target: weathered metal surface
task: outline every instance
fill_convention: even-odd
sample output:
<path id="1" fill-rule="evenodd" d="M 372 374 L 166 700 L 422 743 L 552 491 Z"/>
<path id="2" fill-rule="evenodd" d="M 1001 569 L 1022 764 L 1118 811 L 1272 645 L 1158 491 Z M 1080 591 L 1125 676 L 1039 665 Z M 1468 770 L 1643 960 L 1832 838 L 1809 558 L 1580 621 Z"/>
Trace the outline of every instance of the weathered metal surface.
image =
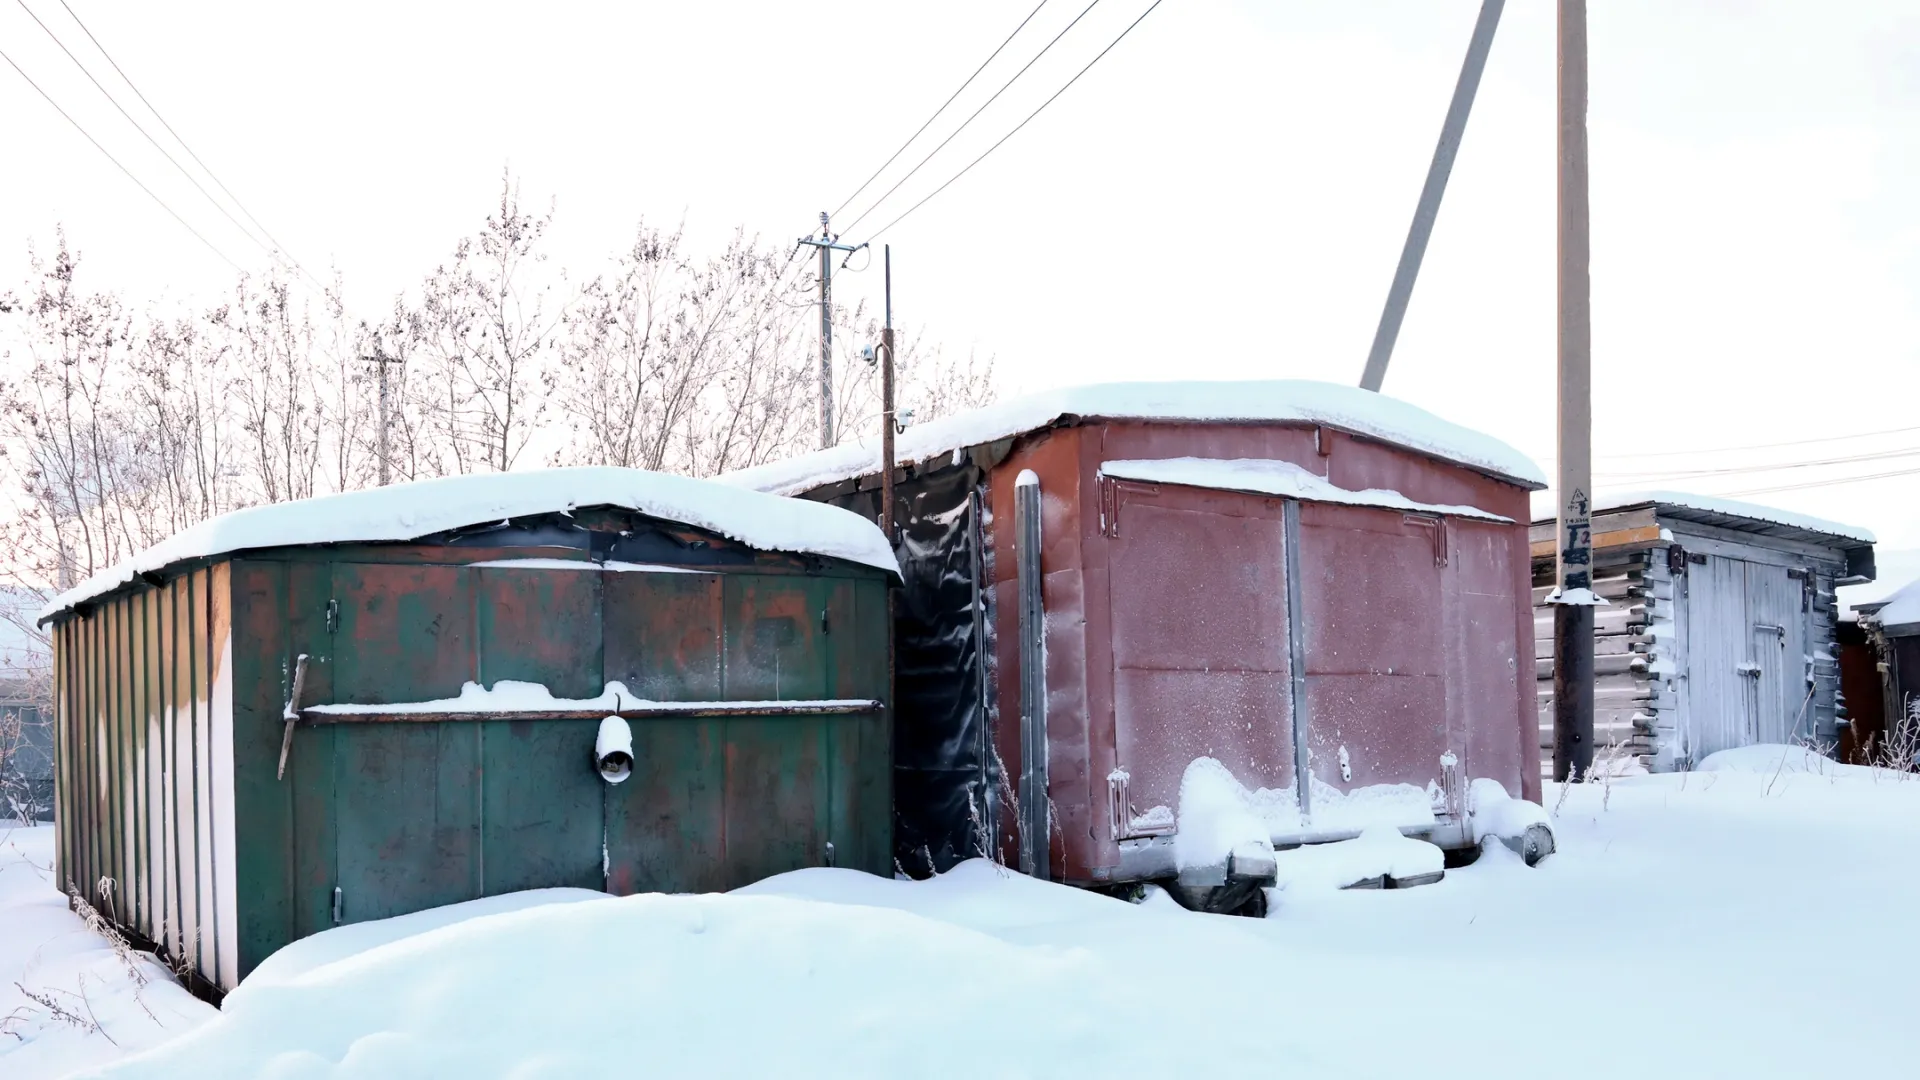
<path id="1" fill-rule="evenodd" d="M 1180 557 L 1164 553 L 1147 573 L 1167 580 L 1136 581 L 1149 560 L 1129 554 L 1130 512 L 1116 487 L 1110 500 L 1095 482 L 1101 460 L 1181 457 L 1266 458 L 1295 462 L 1345 488 L 1388 488 L 1419 502 L 1469 505 L 1513 519 L 1476 535 L 1375 510 L 1385 524 L 1342 530 L 1340 508 L 1302 506 L 1329 542 L 1302 580 L 1324 600 L 1318 613 L 1307 602 L 1304 620 L 1330 653 L 1319 659 L 1312 635 L 1306 644 L 1315 776 L 1343 787 L 1370 782 L 1425 784 L 1438 777 L 1441 752 L 1476 758 L 1518 795 L 1539 797 L 1532 683 L 1522 665 L 1529 618 L 1525 489 L 1388 444 L 1323 426 L 1271 424 L 1179 424 L 1095 421 L 1023 436 L 993 469 L 990 487 L 991 610 L 1002 624 L 994 636 L 994 738 L 998 753 L 1016 770 L 1019 750 L 1011 708 L 1019 686 L 1012 543 L 1013 479 L 1021 469 L 1034 469 L 1044 492 L 1050 783 L 1057 878 L 1093 885 L 1127 873 L 1113 829 L 1109 776 L 1125 762 L 1119 718 L 1157 716 L 1168 741 L 1186 737 L 1199 690 L 1147 708 L 1135 687 L 1156 681 L 1123 660 L 1129 590 L 1168 589 Z M 1271 547 L 1269 560 L 1250 559 L 1238 544 L 1213 549 L 1201 538 L 1189 542 L 1191 571 L 1207 581 L 1183 613 L 1152 616 L 1189 632 L 1161 635 L 1176 643 L 1206 639 L 1193 627 L 1284 600 L 1282 543 L 1243 538 L 1240 544 Z M 1267 760 L 1254 764 L 1250 747 L 1235 747 L 1226 763 L 1247 784 L 1291 786 L 1285 682 L 1278 693 L 1251 698 L 1205 691 L 1223 706 L 1268 714 L 1256 726 Z M 1221 584 L 1222 573 L 1269 574 L 1275 578 L 1256 602 L 1239 585 Z M 1158 802 L 1133 774 L 1130 801 L 1143 810 Z M 1001 829 L 1000 852 L 1010 859 L 1018 849 L 1011 829 Z M 1341 744 L 1349 748 L 1351 780 L 1341 776 L 1336 760 Z M 1212 493 L 1224 502 L 1262 503 L 1262 497 Z M 1261 679 L 1287 670 L 1285 664 L 1262 660 Z M 1106 520 L 1117 506 L 1119 537 L 1108 536 Z M 1201 658 L 1202 681 L 1214 680 L 1211 656 Z M 1173 600 L 1141 603 L 1140 611 L 1169 608 Z M 1247 681 L 1248 673 L 1228 671 L 1218 681 Z M 1471 637 L 1447 642 L 1447 626 Z M 1370 753 L 1356 763 L 1358 743 Z"/>
<path id="2" fill-rule="evenodd" d="M 1294 785 L 1290 659 L 1281 500 L 1157 485 L 1125 485 L 1111 502 L 1108 597 L 1113 663 L 1113 735 L 1118 767 L 1128 773 L 1131 799 L 1127 818 L 1157 806 L 1177 807 L 1181 780 L 1189 762 L 1203 756 L 1233 763 L 1243 781 L 1255 787 L 1286 788 Z"/>
<path id="3" fill-rule="evenodd" d="M 655 554 L 681 552 L 713 573 L 630 573 L 464 566 L 465 559 L 525 555 L 502 533 L 482 545 L 439 547 L 441 564 L 425 561 L 425 545 L 396 545 L 403 558 L 379 563 L 379 546 L 256 553 L 118 593 L 55 624 L 60 869 L 86 888 L 106 876 L 118 900 L 115 917 L 193 965 L 207 986 L 229 987 L 278 946 L 333 925 L 521 888 L 558 885 L 636 889 L 726 889 L 771 873 L 827 861 L 879 873 L 890 871 L 890 719 L 885 709 L 886 582 L 881 574 L 748 550 L 718 538 L 648 529 L 636 518 L 607 542 L 579 543 L 603 554 L 633 543 Z M 730 705 L 636 723 L 635 774 L 623 785 L 607 786 L 590 765 L 599 717 L 296 725 L 284 781 L 276 780 L 285 705 L 298 655 L 309 655 L 305 701 L 374 704 L 457 696 L 464 681 L 533 680 L 560 696 L 591 697 L 611 678 L 660 701 L 790 700 L 792 706 Z"/>

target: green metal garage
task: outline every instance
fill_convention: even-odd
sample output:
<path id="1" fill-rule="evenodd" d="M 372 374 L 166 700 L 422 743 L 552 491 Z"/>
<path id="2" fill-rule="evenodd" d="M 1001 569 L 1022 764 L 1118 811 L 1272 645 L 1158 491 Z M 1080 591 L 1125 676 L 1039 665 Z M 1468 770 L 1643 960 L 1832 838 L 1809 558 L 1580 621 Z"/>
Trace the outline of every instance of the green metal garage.
<path id="1" fill-rule="evenodd" d="M 629 469 L 573 469 L 443 479 L 245 510 L 199 525 L 58 597 L 41 615 L 52 624 L 56 663 L 58 874 L 131 933 L 195 970 L 207 991 L 227 991 L 279 946 L 329 927 L 517 890 L 568 885 L 616 892 L 723 890 L 802 866 L 835 865 L 885 873 L 892 867 L 887 592 L 898 565 L 878 528 L 846 510 Z"/>

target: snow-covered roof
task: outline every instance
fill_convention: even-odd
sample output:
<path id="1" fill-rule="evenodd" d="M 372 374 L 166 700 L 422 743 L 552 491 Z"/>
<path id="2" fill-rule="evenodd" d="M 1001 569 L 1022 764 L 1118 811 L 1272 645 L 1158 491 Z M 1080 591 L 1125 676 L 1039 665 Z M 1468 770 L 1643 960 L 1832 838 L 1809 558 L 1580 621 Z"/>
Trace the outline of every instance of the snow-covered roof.
<path id="1" fill-rule="evenodd" d="M 1908 627 L 1920 627 L 1920 580 L 1914 580 L 1899 588 L 1884 599 L 1873 604 L 1858 604 L 1865 617 L 1883 628 Z"/>
<path id="2" fill-rule="evenodd" d="M 879 527 L 853 513 L 821 503 L 779 498 L 708 480 L 622 468 L 587 467 L 456 476 L 249 508 L 222 515 L 189 528 L 55 597 L 37 616 L 42 620 L 149 573 L 182 561 L 262 548 L 336 543 L 405 541 L 510 518 L 592 507 L 615 507 L 710 531 L 761 550 L 815 554 L 898 572 L 897 560 Z"/>
<path id="3" fill-rule="evenodd" d="M 1502 522 L 1513 520 L 1469 506 L 1421 503 L 1392 490 L 1374 489 L 1357 490 L 1340 487 L 1292 462 L 1270 459 L 1216 459 L 1183 457 L 1168 459 L 1104 461 L 1099 472 L 1112 478 L 1261 494 L 1348 505 L 1377 507 Z"/>
<path id="4" fill-rule="evenodd" d="M 1716 518 L 1744 519 L 1822 535 L 1852 542 L 1841 546 L 1872 544 L 1876 536 L 1868 529 L 1764 505 L 1721 497 L 1666 490 L 1599 491 L 1593 498 L 1591 508 L 1593 514 L 1649 504 L 1683 512 L 1681 516 L 1707 524 L 1734 524 L 1719 522 Z M 1555 496 L 1549 491 L 1534 494 L 1532 509 L 1536 522 L 1551 520 L 1557 509 Z"/>
<path id="5" fill-rule="evenodd" d="M 1546 477 L 1529 457 L 1494 437 L 1449 422 L 1404 401 L 1349 386 L 1308 380 L 1266 380 L 1258 381 L 1185 381 L 1112 383 L 1048 390 L 909 428 L 896 439 L 895 457 L 900 464 L 919 462 L 1047 427 L 1067 417 L 1228 423 L 1293 422 L 1321 424 L 1405 447 L 1529 486 L 1544 485 Z M 792 495 L 879 471 L 880 440 L 877 435 L 817 452 L 731 473 L 719 478 L 727 483 L 779 495 Z"/>
<path id="6" fill-rule="evenodd" d="M 1838 587 L 1835 591 L 1839 614 L 1842 619 L 1850 619 L 1857 610 L 1888 601 L 1897 592 L 1908 584 L 1920 579 L 1920 549 L 1889 549 L 1877 547 L 1874 555 L 1876 580 Z"/>

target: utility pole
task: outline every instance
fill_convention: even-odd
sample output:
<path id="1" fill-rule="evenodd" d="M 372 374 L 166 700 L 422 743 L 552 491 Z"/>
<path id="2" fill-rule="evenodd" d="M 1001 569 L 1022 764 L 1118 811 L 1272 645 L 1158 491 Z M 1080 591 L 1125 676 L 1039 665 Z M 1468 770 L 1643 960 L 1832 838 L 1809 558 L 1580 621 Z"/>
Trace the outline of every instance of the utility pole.
<path id="1" fill-rule="evenodd" d="M 1361 388 L 1379 392 L 1439 210 L 1503 8 L 1504 0 L 1483 1 L 1443 127 L 1363 373 Z"/>
<path id="2" fill-rule="evenodd" d="M 882 471 L 881 502 L 882 528 L 891 543 L 896 534 L 894 506 L 895 490 L 894 484 L 896 423 L 894 333 L 891 323 L 891 295 L 890 244 L 883 247 L 884 283 L 884 323 L 882 331 Z"/>
<path id="3" fill-rule="evenodd" d="M 402 362 L 399 358 L 387 356 L 380 345 L 376 343 L 373 356 L 362 357 L 362 361 L 377 364 L 379 403 L 379 426 L 377 434 L 378 474 L 378 486 L 387 486 L 390 482 L 390 403 L 388 365 Z"/>
<path id="4" fill-rule="evenodd" d="M 816 247 L 819 259 L 820 328 L 819 419 L 820 447 L 825 448 L 834 445 L 832 357 L 831 288 L 832 258 L 835 251 L 851 253 L 866 245 L 845 245 L 838 243 L 838 237 L 830 231 L 829 213 L 823 210 L 820 214 L 820 238 L 802 237 L 797 244 Z"/>
<path id="5" fill-rule="evenodd" d="M 1591 589 L 1591 339 L 1587 109 L 1587 41 L 1585 0 L 1557 0 L 1558 103 L 1557 238 L 1558 409 L 1557 416 L 1557 603 L 1554 608 L 1554 778 L 1560 782 L 1588 781 L 1593 760 L 1595 607 Z"/>

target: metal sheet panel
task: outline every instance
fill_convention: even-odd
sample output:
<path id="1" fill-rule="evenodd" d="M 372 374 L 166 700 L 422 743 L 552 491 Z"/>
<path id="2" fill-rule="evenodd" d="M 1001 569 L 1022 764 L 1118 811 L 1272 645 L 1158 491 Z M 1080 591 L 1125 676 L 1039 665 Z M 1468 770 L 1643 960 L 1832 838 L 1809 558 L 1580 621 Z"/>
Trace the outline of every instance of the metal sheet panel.
<path id="1" fill-rule="evenodd" d="M 353 725 L 335 733 L 331 807 L 336 824 L 335 874 L 343 922 L 367 921 L 480 896 L 481 736 L 479 725 L 425 724 Z M 465 682 L 476 680 L 473 571 L 460 567 L 338 563 L 333 566 L 333 599 L 338 604 L 333 646 L 333 700 L 358 704 L 456 697 Z"/>
<path id="2" fill-rule="evenodd" d="M 1157 485 L 1115 484 L 1107 549 L 1108 604 L 1111 630 L 1115 761 L 1127 774 L 1128 806 L 1101 813 L 1101 818 L 1122 823 L 1155 806 L 1177 807 L 1180 786 L 1187 764 L 1202 756 L 1218 759 L 1249 787 L 1288 788 L 1294 783 L 1282 511 L 1279 500 Z"/>
<path id="3" fill-rule="evenodd" d="M 1302 505 L 1301 563 L 1312 775 L 1342 790 L 1374 784 L 1411 783 L 1420 786 L 1438 778 L 1440 758 L 1448 749 L 1443 599 L 1444 522 L 1376 509 L 1308 503 Z"/>

